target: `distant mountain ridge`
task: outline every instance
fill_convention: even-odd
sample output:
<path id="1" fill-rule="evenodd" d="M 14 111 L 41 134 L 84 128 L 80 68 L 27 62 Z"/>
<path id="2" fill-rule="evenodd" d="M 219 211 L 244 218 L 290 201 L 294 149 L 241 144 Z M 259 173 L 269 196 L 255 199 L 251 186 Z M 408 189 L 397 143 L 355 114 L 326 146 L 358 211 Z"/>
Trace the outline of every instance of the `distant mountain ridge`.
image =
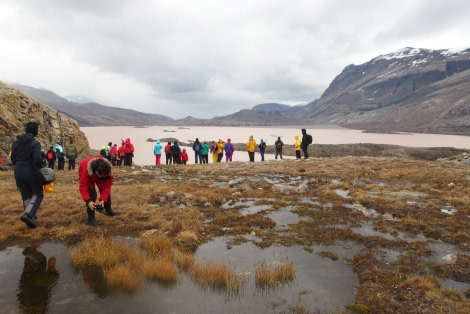
<path id="1" fill-rule="evenodd" d="M 10 85 L 20 90 L 41 102 L 50 106 L 76 120 L 80 126 L 116 126 L 123 125 L 127 126 L 132 125 L 171 125 L 175 120 L 163 115 L 144 113 L 129 109 L 105 106 L 94 102 L 88 103 L 78 103 L 69 101 L 46 89 L 39 89 L 23 85 L 10 83 Z"/>
<path id="2" fill-rule="evenodd" d="M 376 57 L 361 65 L 348 65 L 330 84 L 319 99 L 314 100 L 307 105 L 293 106 L 276 103 L 264 103 L 229 115 L 207 119 L 188 117 L 177 120 L 161 115 L 148 114 L 126 109 L 108 107 L 95 103 L 85 103 L 71 102 L 49 91 L 20 85 L 14 86 L 42 102 L 76 119 L 81 126 L 114 125 L 219 125 L 232 126 L 323 125 L 327 124 L 376 132 L 409 132 L 470 135 L 470 56 L 470 49 L 460 51 L 423 49 L 407 47 L 394 52 Z"/>
<path id="3" fill-rule="evenodd" d="M 470 56 L 470 49 L 454 52 L 447 50 L 434 50 L 410 48 L 404 48 L 390 54 L 379 56 L 361 65 L 349 65 L 336 77 L 318 100 L 311 103 L 300 112 L 296 118 L 316 123 L 325 122 L 351 128 L 364 129 L 371 131 L 404 131 L 415 132 L 470 135 Z"/>

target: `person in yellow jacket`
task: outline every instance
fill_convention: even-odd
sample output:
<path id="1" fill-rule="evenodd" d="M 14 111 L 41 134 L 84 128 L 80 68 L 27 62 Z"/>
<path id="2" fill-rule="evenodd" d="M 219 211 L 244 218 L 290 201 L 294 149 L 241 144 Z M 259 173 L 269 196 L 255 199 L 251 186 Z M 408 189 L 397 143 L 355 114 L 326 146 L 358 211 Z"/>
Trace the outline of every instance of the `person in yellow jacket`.
<path id="1" fill-rule="evenodd" d="M 250 162 L 254 162 L 254 158 L 256 146 L 256 142 L 253 137 L 253 135 L 250 135 L 249 138 L 249 140 L 246 146 L 248 153 L 250 161 Z"/>
<path id="2" fill-rule="evenodd" d="M 224 148 L 225 142 L 221 139 L 220 138 L 217 144 L 217 162 L 221 162 L 221 161 L 223 157 Z"/>
<path id="3" fill-rule="evenodd" d="M 301 159 L 301 140 L 299 136 L 300 135 L 295 135 L 295 142 L 294 146 L 297 160 L 298 159 Z"/>

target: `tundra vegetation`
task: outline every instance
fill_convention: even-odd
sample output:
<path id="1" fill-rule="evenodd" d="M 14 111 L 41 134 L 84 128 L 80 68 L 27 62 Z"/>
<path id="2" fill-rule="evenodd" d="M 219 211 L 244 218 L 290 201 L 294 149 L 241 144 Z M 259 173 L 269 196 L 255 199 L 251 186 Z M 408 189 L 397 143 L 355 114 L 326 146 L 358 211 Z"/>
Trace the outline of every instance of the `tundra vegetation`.
<path id="1" fill-rule="evenodd" d="M 178 165 L 114 167 L 115 182 L 112 189 L 113 207 L 121 212 L 120 216 L 97 215 L 101 227 L 86 226 L 85 206 L 79 195 L 76 171 L 58 171 L 54 192 L 46 195 L 38 214 L 38 227 L 31 231 L 19 219 L 22 211 L 20 198 L 11 171 L 0 171 L 0 185 L 4 196 L 0 201 L 2 227 L 0 231 L 1 248 L 35 242 L 60 242 L 68 245 L 72 265 L 78 269 L 92 265 L 100 269 L 110 287 L 131 290 L 138 289 L 146 279 L 172 283 L 184 272 L 203 288 L 223 290 L 230 294 L 238 294 L 247 283 L 246 276 L 224 264 L 207 261 L 197 261 L 194 254 L 198 246 L 217 237 L 228 237 L 227 249 L 250 241 L 261 248 L 277 245 L 302 247 L 307 251 L 331 260 L 346 259 L 359 278 L 355 300 L 345 305 L 344 311 L 363 313 L 470 313 L 470 290 L 463 292 L 442 287 L 442 282 L 447 279 L 470 284 L 470 167 L 449 158 L 432 161 L 393 157 L 355 157 L 354 156 L 259 162 L 239 162 L 202 165 Z M 287 258 L 275 265 L 264 261 L 254 266 L 255 284 L 258 289 L 270 289 L 295 283 L 296 261 Z M 269 215 L 285 207 L 302 219 L 285 226 L 278 226 Z M 328 251 L 328 245 L 354 243 L 354 252 L 349 257 Z M 450 244 L 455 250 L 443 260 L 437 258 L 431 244 Z M 298 306 L 290 308 L 293 313 L 308 313 L 316 311 Z M 360 232 L 364 226 L 369 226 L 373 232 Z M 322 244 L 322 250 L 317 252 L 314 247 Z M 251 207 L 263 208 L 250 212 Z M 124 241 L 129 236 L 134 242 Z"/>

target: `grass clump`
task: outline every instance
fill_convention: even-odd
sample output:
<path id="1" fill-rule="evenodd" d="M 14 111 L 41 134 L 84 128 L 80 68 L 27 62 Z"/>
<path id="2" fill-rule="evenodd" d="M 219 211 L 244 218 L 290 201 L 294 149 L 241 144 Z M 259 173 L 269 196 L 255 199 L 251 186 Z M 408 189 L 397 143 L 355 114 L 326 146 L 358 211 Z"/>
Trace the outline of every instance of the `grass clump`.
<path id="1" fill-rule="evenodd" d="M 163 259 L 164 260 L 150 261 L 145 264 L 143 268 L 143 273 L 149 278 L 161 281 L 168 282 L 172 282 L 177 280 L 178 276 L 178 270 L 175 266 L 172 261 Z"/>
<path id="2" fill-rule="evenodd" d="M 280 264 L 272 268 L 268 267 L 267 263 L 260 263 L 255 270 L 255 282 L 257 287 L 262 288 L 274 288 L 279 285 L 289 284 L 295 280 L 296 266 L 291 262 L 281 262 Z"/>

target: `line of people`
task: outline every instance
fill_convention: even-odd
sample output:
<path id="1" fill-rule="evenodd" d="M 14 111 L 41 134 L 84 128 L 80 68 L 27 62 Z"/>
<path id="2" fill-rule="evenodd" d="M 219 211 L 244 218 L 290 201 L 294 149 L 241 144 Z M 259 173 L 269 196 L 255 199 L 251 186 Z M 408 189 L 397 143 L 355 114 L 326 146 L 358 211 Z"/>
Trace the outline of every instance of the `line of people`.
<path id="1" fill-rule="evenodd" d="M 55 147 L 50 146 L 47 152 L 41 151 L 43 159 L 43 164 L 45 167 L 47 162 L 47 168 L 55 169 L 55 163 L 57 160 L 57 170 L 64 170 L 65 166 L 65 157 L 68 161 L 68 170 L 75 169 L 75 164 L 78 154 L 77 149 L 71 138 L 69 143 L 65 149 L 64 149 L 60 140 L 56 143 Z"/>
<path id="2" fill-rule="evenodd" d="M 214 164 L 222 161 L 224 156 L 226 162 L 232 162 L 235 148 L 229 137 L 226 142 L 221 139 L 217 141 L 212 141 L 210 145 L 205 141 L 202 144 L 197 137 L 192 146 L 194 153 L 194 159 L 196 164 L 204 164 L 209 162 L 209 154 L 212 154 L 212 160 Z M 161 140 L 156 140 L 153 151 L 155 158 L 155 164 L 160 166 L 162 154 L 165 152 L 166 164 L 187 164 L 189 159 L 188 154 L 185 148 L 181 148 L 176 140 L 173 144 L 169 142 L 163 147 Z M 302 135 L 301 139 L 299 135 L 295 135 L 295 142 L 294 147 L 297 159 L 301 159 L 301 151 L 303 152 L 304 158 L 308 158 L 308 146 L 312 143 L 312 139 L 311 135 L 307 134 L 306 129 L 301 129 Z M 250 135 L 246 147 L 248 153 L 249 161 L 254 163 L 256 147 L 258 148 L 261 157 L 261 161 L 265 161 L 265 153 L 267 142 L 262 138 L 258 146 L 252 134 Z M 274 144 L 275 148 L 275 159 L 283 159 L 283 150 L 284 144 L 279 136 Z"/>
<path id="3" fill-rule="evenodd" d="M 131 166 L 134 155 L 135 148 L 129 137 L 125 141 L 121 139 L 121 145 L 118 149 L 117 144 L 113 144 L 112 142 L 108 142 L 108 144 L 101 147 L 100 154 L 104 157 L 109 161 L 110 161 L 113 166 L 120 166 L 124 164 L 124 166 Z"/>

